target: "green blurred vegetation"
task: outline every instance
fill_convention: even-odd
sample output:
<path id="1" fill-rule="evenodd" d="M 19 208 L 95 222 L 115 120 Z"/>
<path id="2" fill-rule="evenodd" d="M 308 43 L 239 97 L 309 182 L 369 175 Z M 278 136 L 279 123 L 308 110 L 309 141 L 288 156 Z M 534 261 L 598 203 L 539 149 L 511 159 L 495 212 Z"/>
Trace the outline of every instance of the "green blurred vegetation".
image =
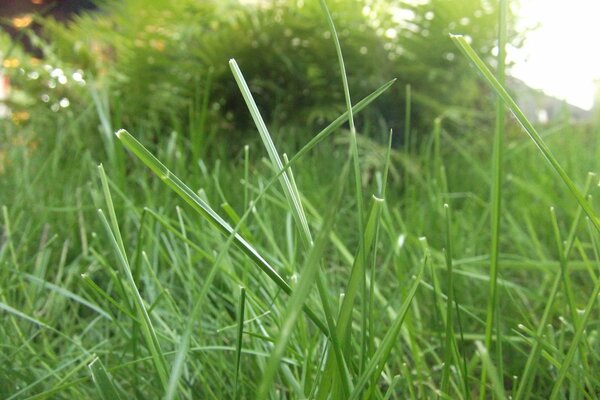
<path id="1" fill-rule="evenodd" d="M 105 111 L 104 129 L 122 126 L 144 132 L 145 137 L 159 140 L 171 131 L 177 131 L 195 146 L 203 146 L 215 135 L 237 148 L 246 143 L 246 131 L 252 127 L 227 66 L 228 59 L 236 57 L 269 124 L 279 128 L 292 125 L 304 128 L 293 134 L 301 141 L 312 135 L 315 129 L 338 115 L 344 108 L 342 92 L 330 88 L 341 79 L 335 64 L 322 62 L 335 55 L 325 20 L 317 2 L 272 0 L 246 6 L 234 0 L 216 1 L 181 0 L 176 2 L 129 0 L 101 2 L 101 11 L 79 16 L 67 25 L 44 19 L 45 39 L 32 38 L 42 49 L 45 57 L 37 66 L 23 64 L 24 73 L 12 72 L 13 85 L 30 94 L 30 103 L 39 104 L 42 97 L 47 106 L 55 109 L 62 98 L 68 98 L 75 113 L 80 115 L 93 102 Z M 495 43 L 497 15 L 494 3 L 486 0 L 406 2 L 385 0 L 358 1 L 336 0 L 330 3 L 343 47 L 353 98 L 358 100 L 389 79 L 398 78 L 393 91 L 359 118 L 359 126 L 372 137 L 385 137 L 390 127 L 402 136 L 405 129 L 406 85 L 411 85 L 411 127 L 422 135 L 430 132 L 432 117 L 443 115 L 454 123 L 458 130 L 486 121 L 485 115 L 477 111 L 490 97 L 486 89 L 472 75 L 467 63 L 448 38 L 449 33 L 461 33 L 471 38 L 473 47 L 489 61 Z M 84 72 L 88 87 L 73 87 L 72 73 Z M 57 68 L 70 80 L 67 84 L 57 84 Z M 517 36 L 511 30 L 511 37 L 516 46 Z"/>

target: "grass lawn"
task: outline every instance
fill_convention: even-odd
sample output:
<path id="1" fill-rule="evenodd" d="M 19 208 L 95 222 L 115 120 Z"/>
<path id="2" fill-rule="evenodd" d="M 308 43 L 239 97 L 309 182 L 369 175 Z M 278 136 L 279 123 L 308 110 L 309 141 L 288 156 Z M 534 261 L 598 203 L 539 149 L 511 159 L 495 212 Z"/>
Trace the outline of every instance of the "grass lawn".
<path id="1" fill-rule="evenodd" d="M 597 126 L 573 125 L 566 120 L 538 131 L 527 121 L 463 38 L 453 37 L 460 47 L 497 94 L 496 126 L 481 126 L 456 134 L 440 116 L 422 139 L 397 148 L 356 133 L 353 117 L 394 82 L 385 83 L 368 98 L 350 100 L 351 92 L 343 80 L 347 111 L 302 146 L 291 146 L 284 133 L 271 135 L 234 60 L 229 65 L 259 134 L 234 150 L 214 136 L 206 145 L 225 157 L 192 158 L 186 136 L 173 132 L 156 143 L 144 140 L 144 132 L 118 130 L 115 121 L 103 121 L 117 134 L 93 139 L 81 130 L 81 116 L 62 114 L 26 129 L 2 120 L 10 144 L 1 154 L 0 215 L 0 397 L 7 399 L 69 398 L 129 398 L 402 399 L 443 398 L 594 399 L 600 397 L 599 227 L 597 195 L 600 145 Z M 494 104 L 478 112 L 494 114 Z M 340 50 L 336 62 L 345 70 Z"/>

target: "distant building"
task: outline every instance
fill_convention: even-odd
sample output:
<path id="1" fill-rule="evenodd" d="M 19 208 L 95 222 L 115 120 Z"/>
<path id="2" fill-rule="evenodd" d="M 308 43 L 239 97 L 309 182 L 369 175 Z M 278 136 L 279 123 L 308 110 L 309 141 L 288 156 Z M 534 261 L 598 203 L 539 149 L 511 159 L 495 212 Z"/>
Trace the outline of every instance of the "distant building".
<path id="1" fill-rule="evenodd" d="M 593 117 L 593 111 L 583 109 L 568 103 L 566 101 L 547 95 L 543 91 L 532 88 L 522 81 L 513 77 L 507 77 L 506 84 L 509 91 L 515 98 L 518 105 L 528 119 L 533 122 L 543 124 L 567 118 L 573 122 L 590 122 Z"/>

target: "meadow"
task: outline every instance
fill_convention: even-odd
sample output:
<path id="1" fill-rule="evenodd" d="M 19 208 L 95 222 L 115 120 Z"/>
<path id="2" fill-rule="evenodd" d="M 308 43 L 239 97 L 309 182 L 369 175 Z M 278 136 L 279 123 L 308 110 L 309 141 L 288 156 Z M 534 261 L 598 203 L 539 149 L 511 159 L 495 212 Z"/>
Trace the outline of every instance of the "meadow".
<path id="1" fill-rule="evenodd" d="M 523 115 L 504 88 L 503 51 L 493 74 L 462 35 L 449 38 L 469 63 L 472 79 L 480 79 L 495 96 L 472 113 L 488 123 L 458 128 L 446 115 L 431 115 L 429 131 L 419 133 L 411 124 L 411 102 L 403 110 L 404 131 L 363 132 L 354 122 L 399 82 L 382 81 L 363 98 L 355 97 L 347 78 L 344 48 L 327 7 L 321 2 L 335 56 L 322 62 L 336 66 L 342 79 L 328 84 L 342 95 L 343 111 L 300 144 L 294 134 L 306 127 L 298 124 L 271 129 L 245 78 L 244 65 L 230 59 L 228 73 L 245 108 L 241 116 L 255 125 L 231 144 L 215 133 L 199 139 L 174 130 L 149 135 L 164 127 L 144 120 L 144 133 L 122 127 L 106 108 L 101 92 L 92 92 L 92 100 L 81 114 L 49 112 L 27 125 L 3 120 L 7 141 L 0 184 L 1 225 L 0 252 L 0 397 L 7 399 L 96 398 L 426 399 L 596 399 L 600 394 L 599 232 L 598 201 L 600 146 L 597 123 L 572 123 L 568 117 L 537 128 Z M 98 136 L 85 131 L 90 114 L 99 121 Z M 498 47 L 506 45 L 501 17 Z"/>

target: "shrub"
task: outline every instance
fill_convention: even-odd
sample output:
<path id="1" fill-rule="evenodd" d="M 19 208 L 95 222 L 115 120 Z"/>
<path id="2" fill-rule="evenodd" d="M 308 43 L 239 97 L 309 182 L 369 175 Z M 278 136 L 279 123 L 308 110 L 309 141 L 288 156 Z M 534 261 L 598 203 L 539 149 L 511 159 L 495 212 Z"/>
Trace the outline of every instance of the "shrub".
<path id="1" fill-rule="evenodd" d="M 101 12 L 79 16 L 66 26 L 49 20 L 45 24 L 49 42 L 44 50 L 48 55 L 89 73 L 106 92 L 106 107 L 120 124 L 155 138 L 171 130 L 178 131 L 196 145 L 207 142 L 209 136 L 226 132 L 227 146 L 247 140 L 242 136 L 252 125 L 227 67 L 228 58 L 236 57 L 268 122 L 274 125 L 298 125 L 308 136 L 319 125 L 338 115 L 344 108 L 342 92 L 330 90 L 332 83 L 339 81 L 339 72 L 332 64 L 321 61 L 334 57 L 334 51 L 324 18 L 317 2 L 277 0 L 250 6 L 234 1 L 204 1 L 184 0 L 175 2 L 128 0 L 121 2 L 107 2 Z M 473 36 L 473 46 L 482 54 L 490 56 L 494 44 L 496 17 L 495 8 L 486 0 L 453 1 L 449 0 L 432 0 L 414 5 L 389 0 L 359 1 L 331 0 L 329 4 L 334 13 L 345 56 L 353 99 L 357 101 L 383 82 L 395 77 L 400 80 L 391 94 L 379 102 L 377 107 L 361 117 L 363 131 L 370 126 L 383 134 L 391 127 L 398 131 L 404 127 L 405 85 L 412 85 L 412 126 L 422 132 L 428 130 L 434 116 L 442 114 L 463 125 L 474 122 L 480 114 L 471 110 L 482 100 L 482 88 L 467 72 L 467 65 L 448 38 L 450 31 Z M 459 109 L 449 104 L 462 104 Z"/>

